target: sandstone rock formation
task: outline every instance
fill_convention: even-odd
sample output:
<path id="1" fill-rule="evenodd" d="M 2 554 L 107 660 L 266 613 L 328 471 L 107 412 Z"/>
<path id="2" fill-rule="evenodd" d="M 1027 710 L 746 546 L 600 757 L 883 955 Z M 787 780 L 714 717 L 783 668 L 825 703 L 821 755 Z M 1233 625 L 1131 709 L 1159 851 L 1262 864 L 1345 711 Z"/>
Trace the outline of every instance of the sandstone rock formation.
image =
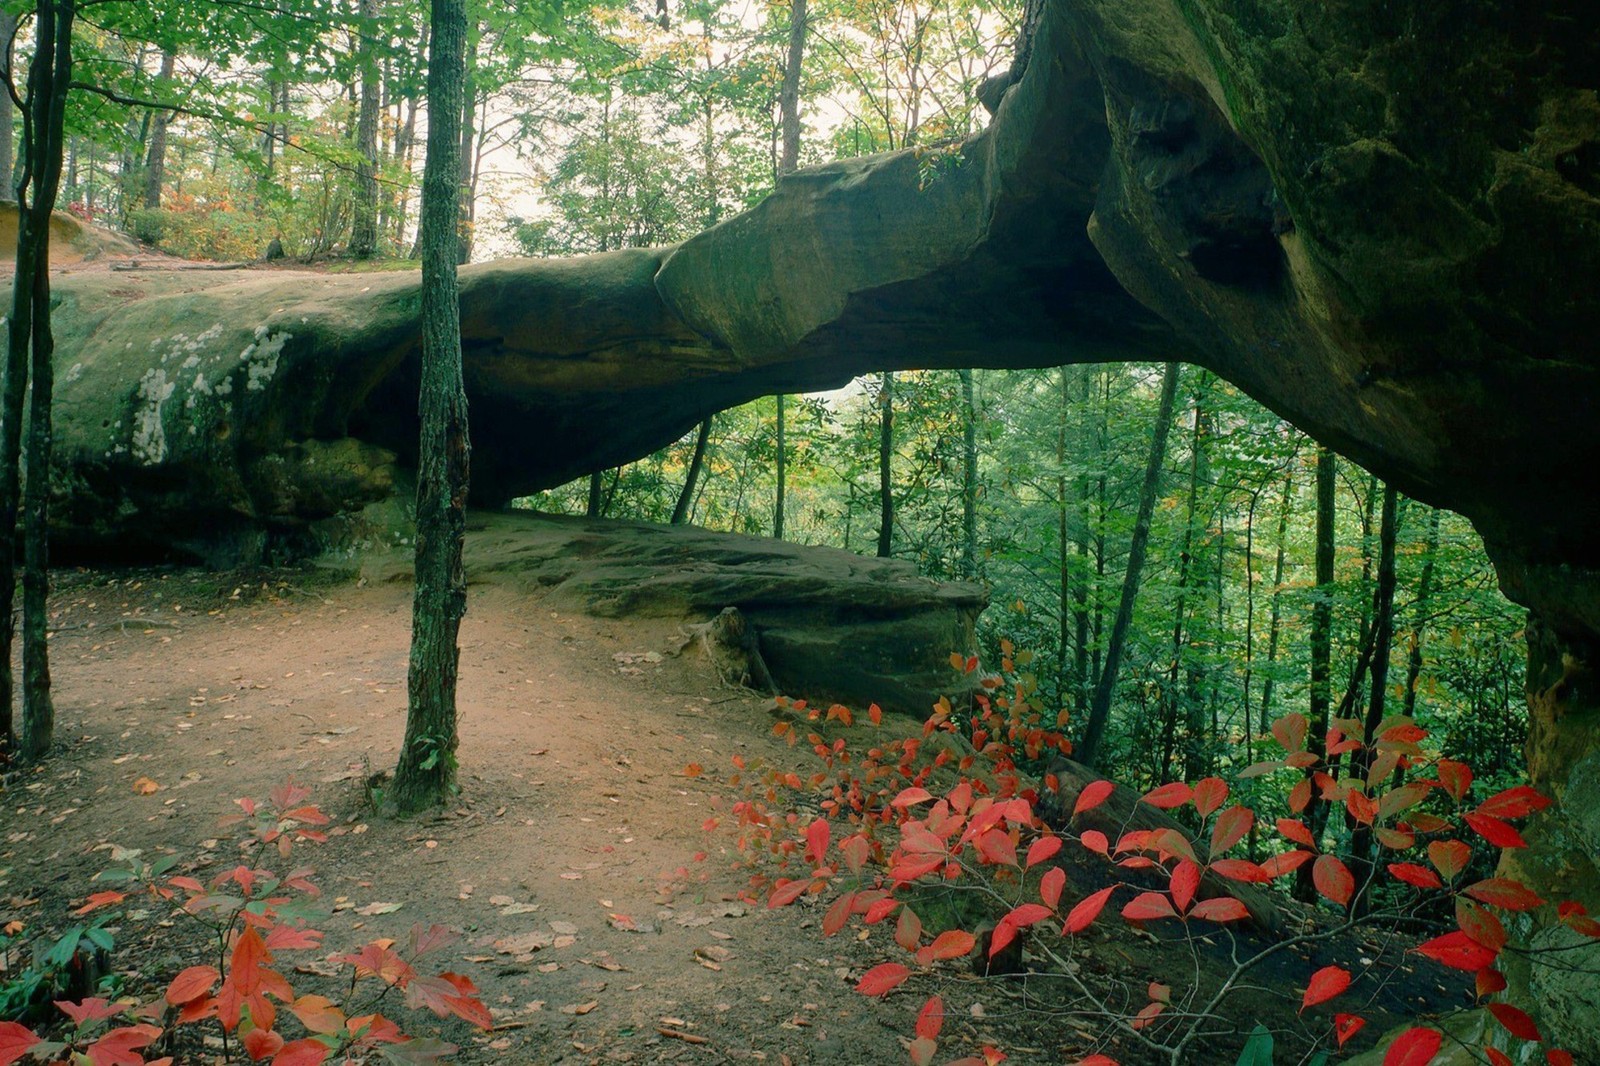
<path id="1" fill-rule="evenodd" d="M 1512 864 L 1542 888 L 1600 907 L 1600 691 L 1600 495 L 1591 487 L 1600 463 L 1600 97 L 1600 6 L 1581 0 L 1299 3 L 1294 0 L 1046 0 L 1026 67 L 984 134 L 933 161 L 902 152 L 797 172 L 765 202 L 674 249 L 475 268 L 464 273 L 463 307 L 479 501 L 494 502 L 644 453 L 681 434 L 709 412 L 767 392 L 823 388 L 869 370 L 918 366 L 1019 366 L 1108 359 L 1185 359 L 1206 365 L 1415 497 L 1468 514 L 1486 538 L 1508 593 L 1530 607 L 1530 772 L 1559 802 L 1528 828 L 1533 847 Z M 179 277 L 63 279 L 60 360 L 63 532 L 76 544 L 234 540 L 247 547 L 266 530 L 294 530 L 393 493 L 413 447 L 417 288 L 409 277 L 271 275 L 222 284 Z M 1600 1012 L 1596 992 L 1534 962 L 1513 977 L 1557 1005 L 1540 1020 L 1583 1057 L 1600 1060 L 1600 1037 L 1575 1020 Z"/>

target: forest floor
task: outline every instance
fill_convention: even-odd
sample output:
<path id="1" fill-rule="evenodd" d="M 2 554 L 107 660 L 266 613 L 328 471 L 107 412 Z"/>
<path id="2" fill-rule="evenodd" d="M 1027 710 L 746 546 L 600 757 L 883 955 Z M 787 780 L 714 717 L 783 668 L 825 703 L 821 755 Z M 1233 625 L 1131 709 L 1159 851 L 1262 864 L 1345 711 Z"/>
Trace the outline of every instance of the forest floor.
<path id="1" fill-rule="evenodd" d="M 499 1024 L 488 1033 L 401 1012 L 409 1032 L 438 1033 L 462 1046 L 458 1062 L 523 1064 L 637 1062 L 904 1063 L 917 1009 L 937 990 L 947 1006 L 939 1063 L 996 1044 L 1016 1063 L 1063 1063 L 1097 1049 L 1131 1064 L 1147 1060 L 1061 1000 L 1051 981 L 982 979 L 954 966 L 916 977 L 882 1002 L 852 990 L 867 967 L 901 958 L 890 923 L 823 939 L 817 905 L 770 910 L 738 900 L 749 874 L 735 866 L 731 838 L 701 825 L 739 796 L 728 782 L 731 755 L 799 769 L 803 758 L 772 734 L 771 700 L 721 686 L 702 659 L 656 655 L 677 646 L 675 625 L 657 620 L 604 620 L 558 611 L 491 584 L 474 584 L 461 635 L 460 797 L 435 813 L 403 821 L 374 812 L 367 777 L 394 764 L 404 724 L 411 588 L 402 582 L 367 585 L 306 570 L 224 574 L 182 570 L 58 573 L 52 646 L 59 745 L 49 763 L 7 781 L 0 818 L 0 925 L 19 920 L 33 937 L 64 928 L 116 846 L 179 856 L 178 872 L 204 879 L 238 862 L 235 838 L 217 824 L 240 796 L 262 796 L 289 779 L 308 786 L 334 822 L 327 845 L 302 845 L 294 863 L 314 867 L 328 907 L 325 948 L 280 958 L 299 991 L 316 990 L 323 958 L 381 936 L 402 940 L 414 922 L 445 924 L 464 933 L 440 968 L 456 968 L 478 983 Z M 1138 1010 L 1148 980 L 1172 981 L 1192 958 L 1108 915 L 1082 939 L 1079 964 L 1128 988 Z M 148 906 L 119 918 L 113 966 L 144 996 L 199 957 L 201 939 Z M 1281 1031 L 1325 1032 L 1327 1020 L 1295 1015 L 1310 959 L 1285 952 L 1230 1009 L 1231 1024 L 1247 1031 L 1258 1019 Z M 1463 1003 L 1459 982 L 1395 972 L 1367 1005 L 1370 1038 L 1408 1014 Z M 1194 1063 L 1233 1062 L 1239 1041 L 1234 1035 L 1195 1053 Z M 1352 940 L 1326 950 L 1354 967 L 1383 946 Z M 181 1062 L 214 1062 L 213 1053 L 193 1049 Z"/>

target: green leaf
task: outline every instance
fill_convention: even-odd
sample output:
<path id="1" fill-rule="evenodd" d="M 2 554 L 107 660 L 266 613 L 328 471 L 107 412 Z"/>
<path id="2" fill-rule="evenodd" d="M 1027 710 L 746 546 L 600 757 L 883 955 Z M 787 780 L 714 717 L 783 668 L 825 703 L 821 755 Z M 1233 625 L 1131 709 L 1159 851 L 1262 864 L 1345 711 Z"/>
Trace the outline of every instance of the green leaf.
<path id="1" fill-rule="evenodd" d="M 1258 1024 L 1250 1035 L 1235 1066 L 1273 1066 L 1274 1041 L 1270 1031 L 1263 1025 Z"/>

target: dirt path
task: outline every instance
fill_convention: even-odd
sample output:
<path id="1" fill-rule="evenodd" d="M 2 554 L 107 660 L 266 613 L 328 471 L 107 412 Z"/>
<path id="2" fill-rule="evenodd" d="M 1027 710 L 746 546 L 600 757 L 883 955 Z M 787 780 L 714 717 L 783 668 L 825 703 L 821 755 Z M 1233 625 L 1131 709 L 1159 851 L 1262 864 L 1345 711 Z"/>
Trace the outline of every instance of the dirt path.
<path id="1" fill-rule="evenodd" d="M 732 901 L 743 881 L 722 856 L 695 864 L 693 854 L 728 842 L 701 831 L 715 796 L 732 794 L 716 781 L 734 751 L 786 758 L 761 699 L 717 686 L 699 661 L 650 655 L 674 644 L 671 624 L 603 621 L 556 612 L 498 589 L 476 587 L 462 632 L 461 799 L 435 816 L 400 822 L 373 816 L 362 788 L 368 773 L 393 766 L 403 729 L 410 588 L 281 584 L 232 589 L 233 577 L 180 573 L 63 576 L 53 651 L 61 747 L 57 759 L 8 790 L 0 868 L 0 919 L 49 924 L 92 890 L 87 879 L 107 865 L 106 843 L 198 858 L 200 876 L 231 863 L 230 845 L 215 825 L 237 796 L 262 796 L 285 779 L 307 784 L 337 822 L 331 842 L 306 854 L 336 912 L 325 925 L 328 947 L 344 949 L 374 936 L 402 937 L 415 920 L 464 929 L 463 965 L 507 1029 L 484 1036 L 449 1027 L 467 1062 L 899 1062 L 919 998 L 873 1004 L 849 988 L 864 966 L 882 959 L 844 936 L 822 942 L 807 908 L 769 912 Z M 356 911 L 373 903 L 401 903 L 393 913 L 361 917 Z M 119 933 L 119 942 L 160 938 L 148 928 Z M 661 1036 L 660 1027 L 707 1039 L 704 1045 Z M 179 960 L 157 955 L 137 962 L 156 971 Z M 148 795 L 135 790 L 141 778 L 160 786 Z M 691 762 L 708 768 L 702 777 L 685 776 Z"/>

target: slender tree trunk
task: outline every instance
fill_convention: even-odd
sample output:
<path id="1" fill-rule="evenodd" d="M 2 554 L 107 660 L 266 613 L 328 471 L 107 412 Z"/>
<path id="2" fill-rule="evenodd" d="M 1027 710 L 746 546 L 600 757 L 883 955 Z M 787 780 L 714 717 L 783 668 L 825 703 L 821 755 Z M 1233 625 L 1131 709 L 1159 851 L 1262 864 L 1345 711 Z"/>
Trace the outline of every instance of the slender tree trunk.
<path id="1" fill-rule="evenodd" d="M 364 35 L 361 51 L 363 58 L 356 139 L 357 171 L 349 253 L 356 259 L 370 259 L 377 251 L 379 186 L 377 179 L 378 149 L 377 141 L 380 97 L 380 72 L 374 56 L 375 49 L 368 34 L 374 32 L 379 11 L 379 0 L 360 0 L 358 9 Z"/>
<path id="2" fill-rule="evenodd" d="M 706 418 L 700 425 L 684 484 L 678 496 L 670 522 L 674 525 L 680 525 L 687 521 L 701 472 L 714 417 Z"/>
<path id="3" fill-rule="evenodd" d="M 470 28 L 470 37 L 466 40 L 461 101 L 459 109 L 459 143 L 457 148 L 458 170 L 458 238 L 456 248 L 457 262 L 462 265 L 470 261 L 473 248 L 473 220 L 475 216 L 474 190 L 476 182 L 474 163 L 475 155 L 477 98 L 476 55 L 480 37 L 479 27 L 474 23 Z M 430 98 L 430 128 L 429 143 L 431 156 L 432 135 L 431 129 L 434 104 Z"/>
<path id="4" fill-rule="evenodd" d="M 1319 446 L 1317 450 L 1315 584 L 1310 633 L 1311 655 L 1307 749 L 1319 756 L 1323 753 L 1329 720 L 1330 704 L 1333 581 L 1334 577 L 1336 459 L 1332 450 Z M 1313 839 L 1319 840 L 1327 819 L 1328 809 L 1313 787 L 1310 804 L 1303 815 L 1310 823 Z M 1309 863 L 1297 873 L 1296 894 L 1303 899 L 1315 898 Z"/>
<path id="5" fill-rule="evenodd" d="M 1058 369 L 1060 394 L 1059 399 L 1055 456 L 1056 466 L 1056 532 L 1058 565 L 1057 642 L 1056 671 L 1059 703 L 1065 707 L 1069 692 L 1077 694 L 1081 677 L 1069 675 L 1070 620 L 1074 618 L 1072 608 L 1074 591 L 1068 553 L 1069 537 L 1069 523 L 1066 468 L 1068 419 L 1070 408 L 1070 389 L 1069 368 L 1065 366 Z M 1077 666 L 1079 659 L 1074 656 L 1073 667 Z"/>
<path id="6" fill-rule="evenodd" d="M 586 511 L 586 517 L 593 519 L 601 517 L 603 513 L 604 483 L 604 471 L 595 471 L 589 477 Z"/>
<path id="7" fill-rule="evenodd" d="M 0 391 L 4 399 L 0 435 L 0 700 L 4 740 L 29 761 L 44 756 L 53 742 L 54 715 L 50 692 L 47 615 L 48 583 L 47 528 L 52 432 L 50 409 L 53 387 L 53 337 L 50 318 L 49 225 L 62 178 L 65 108 L 72 75 L 71 40 L 77 0 L 38 0 L 35 23 L 36 52 L 30 65 L 25 101 L 23 155 L 18 186 L 18 243 L 8 350 Z M 20 492 L 24 529 L 23 708 L 20 738 L 14 738 L 11 718 L 14 684 L 11 667 L 15 578 L 15 542 Z M 30 363 L 34 380 L 27 441 L 29 475 L 25 489 L 20 485 L 21 424 Z"/>
<path id="8" fill-rule="evenodd" d="M 879 460 L 880 520 L 876 556 L 886 558 L 891 555 L 894 512 L 894 503 L 892 491 L 893 419 L 893 403 L 892 396 L 894 377 L 892 372 L 887 371 L 882 374 L 879 400 L 880 408 Z"/>
<path id="9" fill-rule="evenodd" d="M 963 521 L 962 566 L 963 576 L 970 580 L 976 580 L 980 574 L 977 539 L 978 460 L 977 441 L 977 423 L 978 419 L 973 370 L 959 370 L 963 402 L 963 470 L 962 489 Z"/>
<path id="10" fill-rule="evenodd" d="M 165 161 L 167 146 L 167 135 L 172 113 L 164 109 L 155 111 L 151 118 L 145 175 L 144 208 L 154 210 L 160 207 L 165 178 Z M 167 51 L 162 54 L 159 79 L 167 84 L 174 78 L 176 53 Z"/>
<path id="11" fill-rule="evenodd" d="M 1200 390 L 1196 391 L 1192 414 L 1189 473 L 1183 541 L 1180 555 L 1168 682 L 1164 696 L 1164 713 L 1160 757 L 1160 778 L 1163 783 L 1172 779 L 1172 764 L 1175 753 L 1179 709 L 1186 710 L 1185 719 L 1192 718 L 1192 709 L 1187 706 L 1189 695 L 1179 686 L 1184 667 L 1185 631 L 1188 595 L 1194 556 L 1194 529 L 1197 512 L 1203 448 L 1203 411 Z M 1195 771 L 1192 759 L 1186 756 L 1185 776 L 1190 780 L 1197 780 L 1201 775 Z M 1191 749 L 1195 741 L 1192 731 L 1187 743 Z"/>
<path id="12" fill-rule="evenodd" d="M 1181 364 L 1171 363 L 1165 369 L 1158 408 L 1118 609 L 1093 697 L 1082 744 L 1077 748 L 1077 758 L 1086 765 L 1095 766 L 1100 756 L 1124 648 L 1142 575 L 1155 503 L 1158 494 L 1181 369 Z"/>
<path id="13" fill-rule="evenodd" d="M 1387 681 L 1393 643 L 1393 605 L 1396 586 L 1396 545 L 1398 534 L 1398 494 L 1392 485 L 1385 485 L 1381 514 L 1378 570 L 1374 609 L 1373 656 L 1371 670 L 1371 692 L 1363 727 L 1363 748 L 1353 756 L 1356 779 L 1369 788 L 1374 783 L 1368 780 L 1379 726 L 1384 719 L 1387 691 Z M 1373 826 L 1368 823 L 1357 822 L 1352 829 L 1351 852 L 1358 886 L 1364 886 L 1369 880 Z M 1354 902 L 1355 914 L 1365 913 L 1368 902 L 1364 890 Z"/>
<path id="14" fill-rule="evenodd" d="M 1441 512 L 1436 508 L 1430 509 L 1423 567 L 1418 584 L 1414 610 L 1416 618 L 1409 640 L 1408 661 L 1403 700 L 1403 714 L 1408 717 L 1414 717 L 1418 684 L 1423 664 L 1423 640 L 1428 610 L 1430 604 L 1440 532 Z"/>
<path id="15" fill-rule="evenodd" d="M 458 628 L 466 606 L 466 587 L 462 561 L 470 450 L 461 357 L 457 279 L 457 228 L 466 14 L 464 0 L 433 0 L 428 89 L 430 120 L 422 206 L 422 311 L 423 361 L 419 403 L 422 425 L 418 464 L 416 568 L 406 734 L 394 782 L 394 800 L 401 810 L 415 810 L 442 801 L 454 787 L 457 748 L 456 687 L 459 665 Z"/>
<path id="16" fill-rule="evenodd" d="M 0 198 L 10 199 L 16 196 L 13 181 L 14 133 L 14 104 L 9 92 L 0 91 Z M 11 12 L 0 10 L 0 83 L 9 84 L 13 81 L 12 64 L 14 49 L 14 38 L 17 28 L 17 16 Z"/>
<path id="17" fill-rule="evenodd" d="M 775 396 L 776 408 L 775 437 L 776 452 L 775 491 L 773 526 L 773 538 L 780 540 L 784 539 L 786 498 L 787 460 L 785 414 L 786 398 L 782 393 Z"/>
<path id="18" fill-rule="evenodd" d="M 777 168 L 779 176 L 795 171 L 798 165 L 801 131 L 799 108 L 801 77 L 807 32 L 806 8 L 808 0 L 791 0 L 791 21 L 789 42 L 779 100 L 782 131 L 782 149 Z M 780 541 L 784 536 L 784 525 L 787 467 L 785 432 L 785 396 L 777 396 L 776 430 L 777 456 L 773 536 Z M 666 23 L 665 0 L 659 0 L 663 29 Z"/>
<path id="19" fill-rule="evenodd" d="M 1087 473 L 1079 476 L 1078 500 L 1080 520 L 1084 526 L 1077 539 L 1076 548 L 1078 566 L 1073 608 L 1075 617 L 1074 652 L 1072 687 L 1074 715 L 1080 722 L 1088 713 L 1089 611 L 1088 599 L 1089 585 L 1089 539 L 1091 487 Z M 1081 380 L 1080 393 L 1083 409 L 1087 411 L 1091 388 L 1090 376 L 1084 368 L 1079 373 Z M 1063 376 L 1063 416 L 1068 402 L 1066 394 L 1067 382 Z"/>
<path id="20" fill-rule="evenodd" d="M 1269 620 L 1268 645 L 1266 660 L 1267 675 L 1263 683 L 1259 732 L 1264 735 L 1270 733 L 1272 698 L 1275 681 L 1273 672 L 1277 659 L 1281 626 L 1281 598 L 1287 547 L 1287 528 L 1293 492 L 1293 472 L 1285 475 L 1282 500 L 1277 527 L 1277 546 Z"/>

